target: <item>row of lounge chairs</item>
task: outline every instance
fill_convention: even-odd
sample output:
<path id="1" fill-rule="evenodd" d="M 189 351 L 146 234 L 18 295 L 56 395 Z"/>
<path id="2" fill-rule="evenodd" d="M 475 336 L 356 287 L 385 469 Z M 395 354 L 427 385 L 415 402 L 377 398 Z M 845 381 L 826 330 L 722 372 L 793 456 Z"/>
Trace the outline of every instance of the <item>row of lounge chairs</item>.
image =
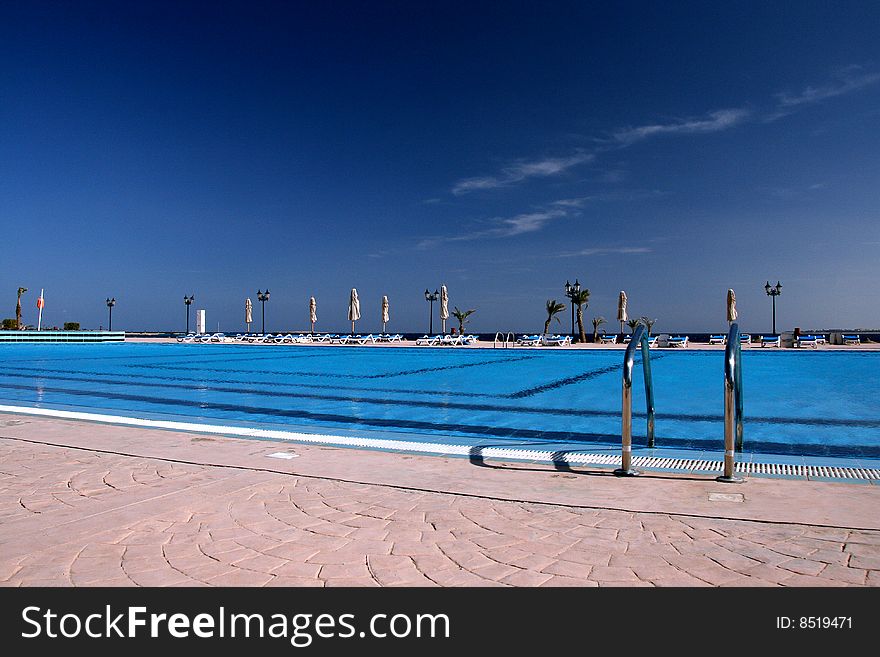
<path id="1" fill-rule="evenodd" d="M 464 346 L 478 342 L 479 338 L 473 335 L 459 335 L 455 336 L 449 335 L 440 335 L 428 336 L 427 334 L 415 340 L 416 346 Z"/>
<path id="2" fill-rule="evenodd" d="M 553 335 L 542 335 L 537 334 L 533 335 L 526 335 L 522 336 L 516 340 L 516 344 L 522 346 L 566 346 L 570 345 L 572 341 L 571 336 Z"/>

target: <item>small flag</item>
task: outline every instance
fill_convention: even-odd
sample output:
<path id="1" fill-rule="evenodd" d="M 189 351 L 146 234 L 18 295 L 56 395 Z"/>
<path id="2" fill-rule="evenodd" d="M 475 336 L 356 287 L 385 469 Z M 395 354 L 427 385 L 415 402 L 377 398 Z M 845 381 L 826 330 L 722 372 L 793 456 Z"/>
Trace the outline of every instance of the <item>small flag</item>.
<path id="1" fill-rule="evenodd" d="M 44 298 L 43 294 L 44 290 L 42 288 L 40 295 L 36 303 L 37 307 L 39 310 L 38 320 L 38 324 L 37 331 L 41 330 L 41 325 L 42 313 L 44 306 Z"/>

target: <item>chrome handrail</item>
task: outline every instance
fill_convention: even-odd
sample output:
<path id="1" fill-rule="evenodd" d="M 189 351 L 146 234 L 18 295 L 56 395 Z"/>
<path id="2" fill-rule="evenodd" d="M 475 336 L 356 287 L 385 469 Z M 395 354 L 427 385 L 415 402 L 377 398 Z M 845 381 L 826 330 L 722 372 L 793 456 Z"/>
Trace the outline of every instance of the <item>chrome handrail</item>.
<path id="1" fill-rule="evenodd" d="M 511 348 L 514 348 L 516 343 L 515 340 L 515 333 L 509 331 L 505 337 L 505 346 L 510 343 Z"/>
<path id="2" fill-rule="evenodd" d="M 649 342 L 644 326 L 638 326 L 635 331 L 625 352 L 624 359 L 622 382 L 622 459 L 621 468 L 615 471 L 616 475 L 633 476 L 639 474 L 632 466 L 632 377 L 635 360 L 636 348 L 641 348 L 646 401 L 647 427 L 647 447 L 654 447 L 654 438 L 655 416 L 653 386 L 650 364 L 650 351 Z"/>
<path id="3" fill-rule="evenodd" d="M 725 383 L 724 402 L 724 442 L 725 450 L 723 475 L 718 477 L 719 481 L 730 483 L 741 483 L 743 479 L 735 475 L 735 452 L 742 452 L 743 446 L 743 397 L 742 374 L 742 359 L 739 327 L 737 323 L 733 323 L 730 327 L 725 353 L 724 372 Z"/>

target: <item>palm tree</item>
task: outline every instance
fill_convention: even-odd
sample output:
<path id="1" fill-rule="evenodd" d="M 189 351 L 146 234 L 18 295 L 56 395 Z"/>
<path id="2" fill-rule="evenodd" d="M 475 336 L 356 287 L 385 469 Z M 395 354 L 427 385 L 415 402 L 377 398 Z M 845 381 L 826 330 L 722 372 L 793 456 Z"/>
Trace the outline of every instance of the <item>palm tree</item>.
<path id="1" fill-rule="evenodd" d="M 555 317 L 558 323 L 560 321 L 557 315 L 567 307 L 562 303 L 557 302 L 554 298 L 546 301 L 546 311 L 548 315 L 547 319 L 545 322 L 543 334 L 548 334 L 551 321 Z"/>
<path id="2" fill-rule="evenodd" d="M 592 324 L 594 329 L 593 334 L 593 342 L 595 343 L 599 341 L 598 331 L 599 325 L 606 323 L 606 318 L 599 316 L 592 319 Z"/>
<path id="3" fill-rule="evenodd" d="M 468 319 L 470 315 L 477 311 L 474 309 L 463 311 L 455 307 L 451 314 L 458 320 L 459 324 L 459 334 L 462 335 L 464 334 L 464 326 Z"/>
<path id="4" fill-rule="evenodd" d="M 576 292 L 573 289 L 570 297 L 573 304 L 577 306 L 576 316 L 579 335 L 579 340 L 582 344 L 586 342 L 586 338 L 583 321 L 583 308 L 588 305 L 590 293 L 589 289 L 583 288 Z"/>
<path id="5" fill-rule="evenodd" d="M 20 300 L 23 293 L 27 292 L 27 288 L 19 287 L 18 290 L 16 312 L 16 329 L 21 329 L 21 317 L 22 313 L 21 302 Z"/>
<path id="6" fill-rule="evenodd" d="M 634 318 L 632 319 L 631 319 L 626 322 L 630 329 L 631 329 L 631 333 L 634 333 L 636 328 L 641 324 L 641 320 L 639 319 Z"/>
<path id="7" fill-rule="evenodd" d="M 649 317 L 641 316 L 638 321 L 646 326 L 647 333 L 650 338 L 652 329 L 657 320 L 656 318 L 652 319 L 648 318 Z"/>

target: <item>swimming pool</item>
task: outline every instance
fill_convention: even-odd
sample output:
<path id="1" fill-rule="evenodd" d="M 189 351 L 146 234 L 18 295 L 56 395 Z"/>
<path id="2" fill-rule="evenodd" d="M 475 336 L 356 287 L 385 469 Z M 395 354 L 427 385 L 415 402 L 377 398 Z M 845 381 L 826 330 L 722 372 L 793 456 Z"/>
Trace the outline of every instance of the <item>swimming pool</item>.
<path id="1" fill-rule="evenodd" d="M 211 424 L 281 428 L 303 432 L 397 437 L 406 440 L 563 451 L 620 448 L 620 391 L 622 352 L 609 350 L 390 348 L 149 344 L 0 344 L 0 405 L 88 411 L 127 417 L 174 419 Z M 809 456 L 880 460 L 880 352 L 768 352 L 743 351 L 745 414 L 744 452 L 787 457 Z M 652 357 L 656 411 L 656 447 L 670 453 L 718 458 L 722 448 L 722 355 L 719 351 L 657 351 Z M 634 445 L 644 444 L 644 394 L 638 372 L 634 387 Z"/>

